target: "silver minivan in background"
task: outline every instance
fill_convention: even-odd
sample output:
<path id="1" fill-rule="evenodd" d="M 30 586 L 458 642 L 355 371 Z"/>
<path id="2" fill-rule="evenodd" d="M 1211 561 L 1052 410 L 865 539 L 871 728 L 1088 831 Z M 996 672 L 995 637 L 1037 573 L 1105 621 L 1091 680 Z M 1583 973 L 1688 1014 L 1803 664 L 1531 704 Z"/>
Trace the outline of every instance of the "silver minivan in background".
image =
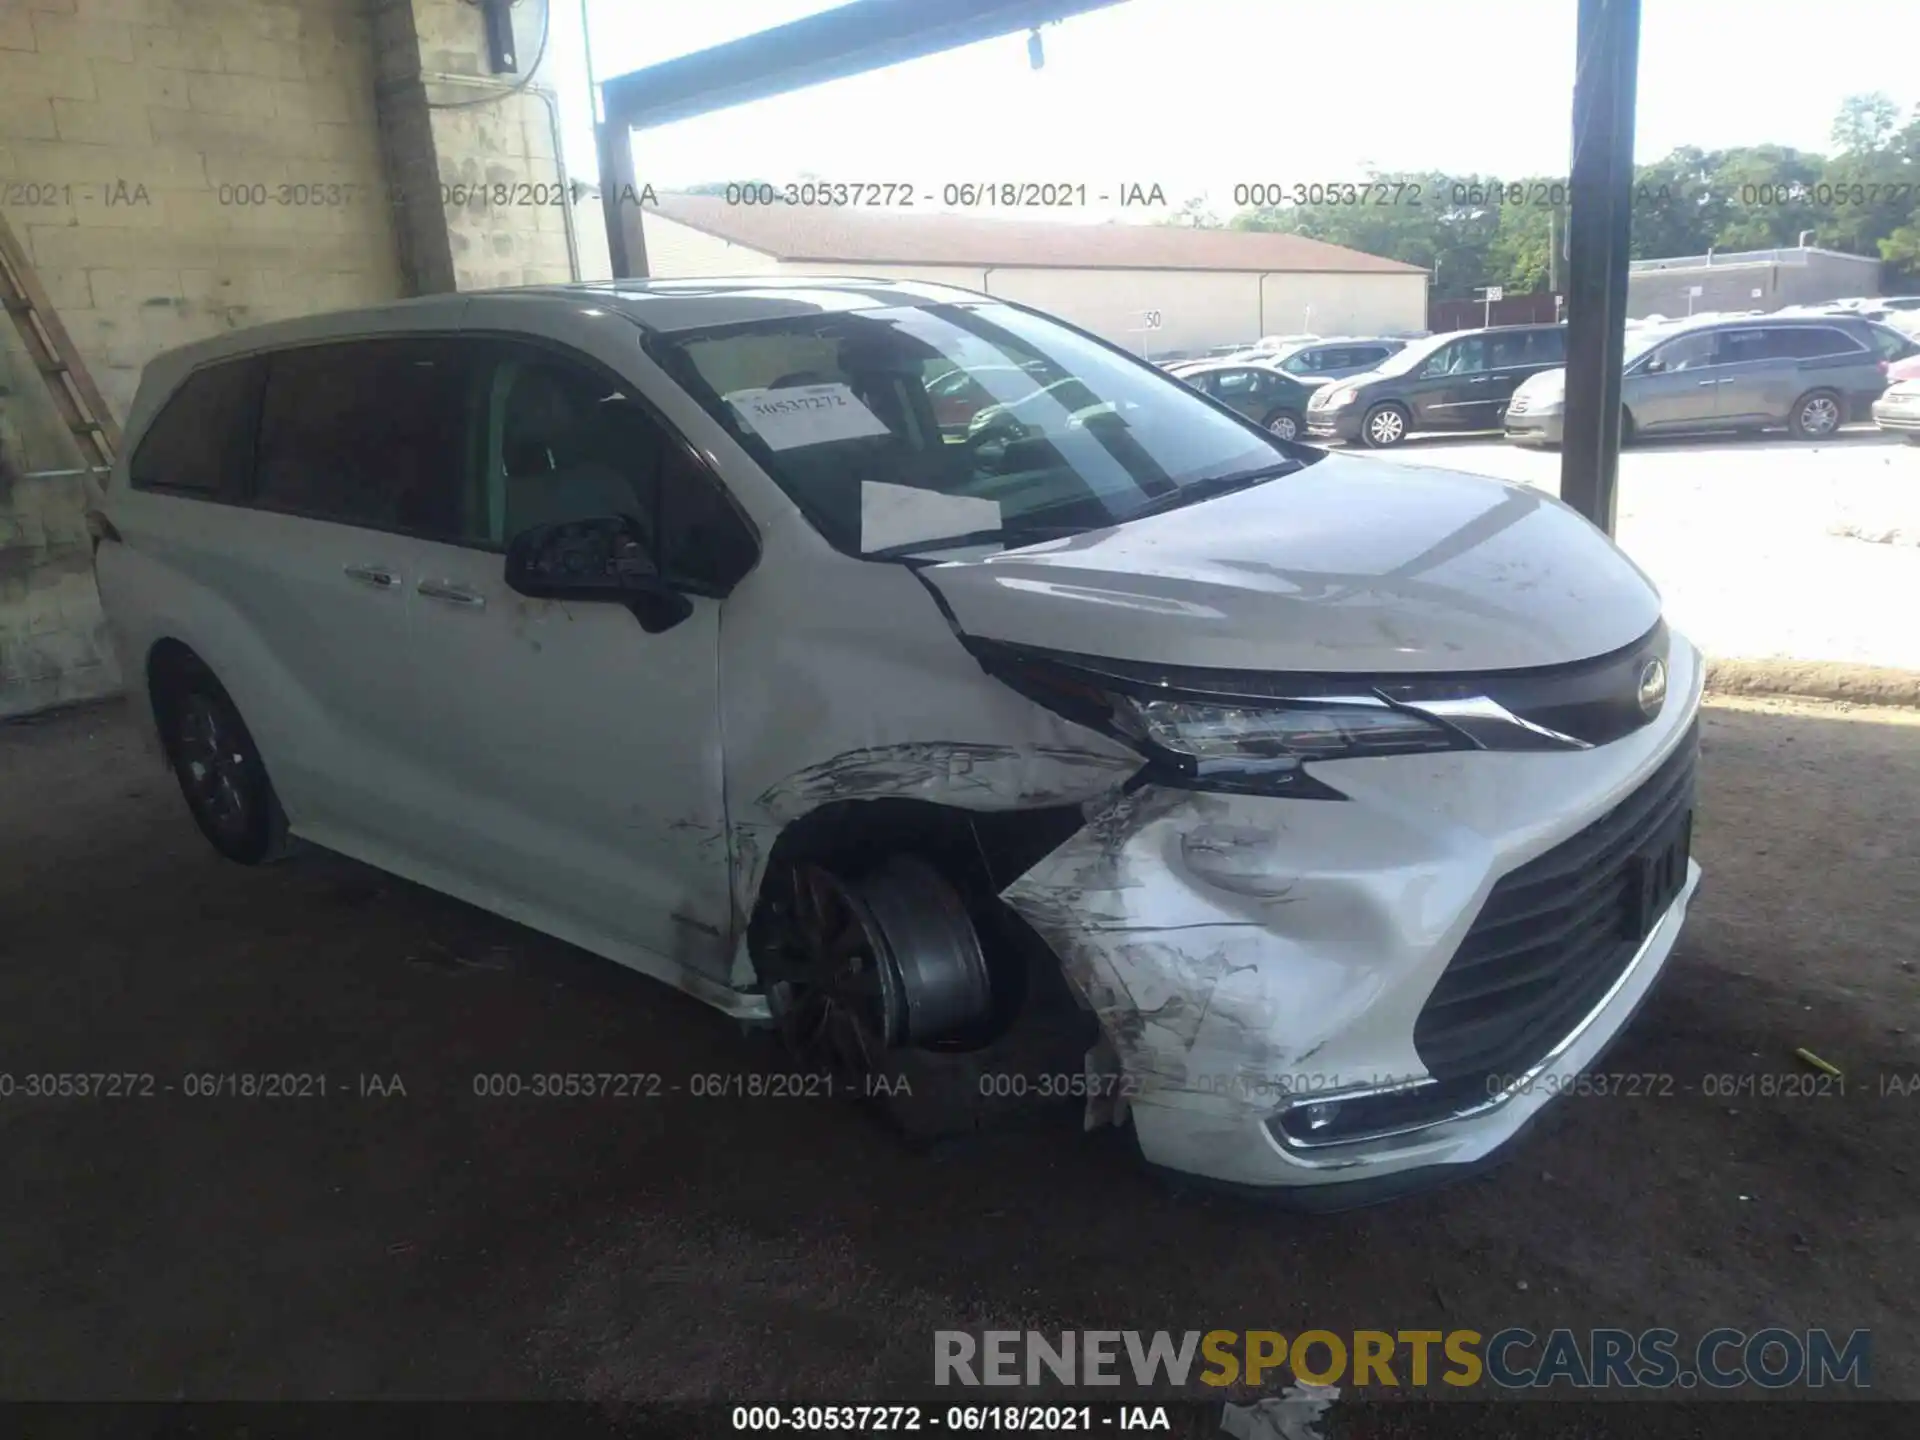
<path id="1" fill-rule="evenodd" d="M 1826 438 L 1848 421 L 1863 419 L 1886 387 L 1888 364 L 1920 352 L 1920 344 L 1893 329 L 1868 320 L 1841 316 L 1773 316 L 1676 322 L 1633 332 L 1627 338 L 1622 396 L 1623 439 L 1662 432 L 1786 428 L 1798 439 Z M 1503 421 L 1508 440 L 1557 446 L 1562 438 L 1566 373 L 1564 368 L 1539 373 L 1518 387 Z"/>

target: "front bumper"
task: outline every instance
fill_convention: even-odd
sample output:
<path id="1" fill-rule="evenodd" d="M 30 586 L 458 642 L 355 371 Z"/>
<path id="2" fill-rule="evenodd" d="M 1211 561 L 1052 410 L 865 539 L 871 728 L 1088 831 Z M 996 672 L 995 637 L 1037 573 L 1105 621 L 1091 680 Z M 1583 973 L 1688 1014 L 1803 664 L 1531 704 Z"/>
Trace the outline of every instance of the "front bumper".
<path id="1" fill-rule="evenodd" d="M 1339 409 L 1316 410 L 1311 408 L 1305 413 L 1306 432 L 1309 437 L 1320 439 L 1335 439 L 1352 442 L 1359 438 L 1364 407 L 1357 405 L 1349 405 Z"/>
<path id="2" fill-rule="evenodd" d="M 1641 790 L 1692 736 L 1704 674 L 1697 650 L 1675 635 L 1667 703 L 1655 721 L 1614 742 L 1579 752 L 1457 752 L 1319 763 L 1314 772 L 1350 798 L 1342 802 L 1208 794 L 1149 785 L 1119 800 L 1002 893 L 1053 947 L 1120 1058 L 1137 1139 L 1148 1162 L 1215 1181 L 1284 1194 L 1290 1203 L 1332 1209 L 1458 1178 L 1489 1162 L 1579 1073 L 1590 1068 L 1648 993 L 1668 959 L 1701 872 L 1690 860 L 1682 884 L 1603 993 L 1573 1016 L 1544 1054 L 1449 1112 L 1400 1130 L 1330 1144 L 1300 1145 L 1274 1121 L 1287 1109 L 1434 1083 L 1414 1041 L 1424 1006 L 1501 878 L 1579 834 Z"/>
<path id="3" fill-rule="evenodd" d="M 1882 399 L 1871 406 L 1871 417 L 1880 428 L 1905 433 L 1920 432 L 1920 407 L 1914 406 L 1909 402 L 1897 408 Z"/>
<path id="4" fill-rule="evenodd" d="M 1510 441 L 1523 444 L 1558 445 L 1562 443 L 1564 412 L 1558 408 L 1546 411 L 1525 411 L 1516 415 L 1510 407 L 1503 419 L 1505 438 Z"/>

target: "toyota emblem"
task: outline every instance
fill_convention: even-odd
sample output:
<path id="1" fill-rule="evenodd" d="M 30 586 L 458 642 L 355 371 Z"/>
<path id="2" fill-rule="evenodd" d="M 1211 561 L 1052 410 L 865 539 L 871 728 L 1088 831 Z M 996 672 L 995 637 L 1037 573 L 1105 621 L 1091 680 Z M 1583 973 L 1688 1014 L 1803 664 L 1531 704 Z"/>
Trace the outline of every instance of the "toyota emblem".
<path id="1" fill-rule="evenodd" d="M 1667 677 L 1665 664 L 1658 658 L 1649 658 L 1641 668 L 1637 684 L 1637 699 L 1642 712 L 1649 718 L 1654 717 L 1661 708 L 1667 689 Z"/>

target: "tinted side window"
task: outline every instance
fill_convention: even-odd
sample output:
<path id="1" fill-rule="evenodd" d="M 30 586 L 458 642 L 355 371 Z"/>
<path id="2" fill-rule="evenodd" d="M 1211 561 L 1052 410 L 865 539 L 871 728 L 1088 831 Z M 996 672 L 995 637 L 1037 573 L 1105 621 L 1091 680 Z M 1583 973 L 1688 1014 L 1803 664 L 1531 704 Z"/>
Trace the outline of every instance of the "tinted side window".
<path id="1" fill-rule="evenodd" d="M 374 339 L 301 348 L 271 355 L 263 404 L 254 499 L 260 506 L 348 524 L 434 535 L 457 528 L 469 446 L 469 389 L 463 348 L 444 340 Z"/>
<path id="2" fill-rule="evenodd" d="M 1245 395 L 1252 392 L 1256 378 L 1253 372 L 1244 369 L 1216 373 L 1212 378 L 1214 383 L 1210 386 L 1210 392 L 1225 398 Z"/>
<path id="3" fill-rule="evenodd" d="M 158 488 L 216 498 L 239 499 L 243 494 L 255 436 L 261 367 L 256 359 L 221 363 L 193 373 L 163 406 L 138 445 L 129 466 L 130 481 L 136 489 Z"/>
<path id="4" fill-rule="evenodd" d="M 1519 367 L 1531 362 L 1531 348 L 1532 332 L 1513 332 L 1489 336 L 1490 367 L 1496 369 Z"/>
<path id="5" fill-rule="evenodd" d="M 1848 354 L 1863 354 L 1862 347 L 1841 331 L 1824 327 L 1793 327 L 1771 331 L 1770 353 L 1797 358 L 1815 358 Z"/>
<path id="6" fill-rule="evenodd" d="M 1760 329 L 1749 329 L 1721 332 L 1714 363 L 1726 365 L 1745 363 L 1776 358 L 1780 352 L 1774 348 L 1770 337 L 1780 332 Z"/>
<path id="7" fill-rule="evenodd" d="M 1721 337 L 1717 332 L 1708 331 L 1683 336 L 1661 346 L 1650 358 L 1649 369 L 1651 374 L 1653 362 L 1658 362 L 1659 371 L 1676 372 L 1701 369 L 1725 361 L 1720 349 Z"/>
<path id="8" fill-rule="evenodd" d="M 483 488 L 487 496 L 484 525 L 469 527 L 465 539 L 500 547 L 531 527 L 622 514 L 645 533 L 662 576 L 696 591 L 724 591 L 750 568 L 758 551 L 750 531 L 717 483 L 622 380 L 595 367 L 530 347 L 497 346 L 489 380 Z"/>
<path id="9" fill-rule="evenodd" d="M 1920 352 L 1920 344 L 1890 327 L 1871 324 L 1868 328 L 1874 347 L 1882 359 L 1889 361 L 1899 360 Z"/>
<path id="10" fill-rule="evenodd" d="M 1429 377 L 1480 373 L 1487 369 L 1486 356 L 1486 336 L 1475 336 L 1450 343 L 1428 359 L 1419 371 L 1421 377 Z"/>
<path id="11" fill-rule="evenodd" d="M 1566 330 L 1562 327 L 1556 326 L 1552 328 L 1533 332 L 1533 358 L 1535 362 L 1556 365 L 1564 364 L 1566 359 Z"/>

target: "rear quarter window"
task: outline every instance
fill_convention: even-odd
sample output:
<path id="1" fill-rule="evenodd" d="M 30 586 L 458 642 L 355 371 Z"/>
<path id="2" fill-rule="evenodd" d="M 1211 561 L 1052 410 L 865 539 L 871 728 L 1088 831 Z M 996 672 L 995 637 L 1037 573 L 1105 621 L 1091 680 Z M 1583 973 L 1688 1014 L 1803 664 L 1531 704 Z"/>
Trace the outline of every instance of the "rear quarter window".
<path id="1" fill-rule="evenodd" d="M 129 465 L 129 481 L 135 489 L 161 491 L 212 499 L 239 500 L 244 494 L 252 459 L 264 367 L 256 357 L 214 364 L 194 371 L 163 405 L 137 445 Z"/>

